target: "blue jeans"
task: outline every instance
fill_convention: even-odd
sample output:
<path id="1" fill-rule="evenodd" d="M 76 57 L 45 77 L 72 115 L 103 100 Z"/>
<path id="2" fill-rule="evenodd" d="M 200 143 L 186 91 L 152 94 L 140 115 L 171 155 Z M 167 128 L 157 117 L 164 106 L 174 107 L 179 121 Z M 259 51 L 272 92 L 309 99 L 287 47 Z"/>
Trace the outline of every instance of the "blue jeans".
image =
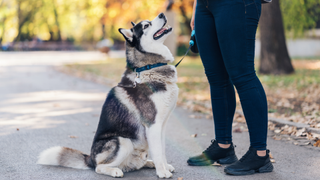
<path id="1" fill-rule="evenodd" d="M 239 95 L 241 104 L 248 126 L 251 146 L 259 150 L 265 150 L 266 148 L 268 117 L 268 110 L 266 96 L 264 89 L 256 75 L 254 65 L 255 40 L 256 32 L 261 12 L 261 4 L 260 0 L 197 0 L 197 4 L 195 16 L 195 25 L 196 39 L 199 51 L 210 86 L 216 138 L 217 142 L 224 144 L 229 144 L 232 140 L 232 124 L 236 106 L 236 101 L 234 87 L 235 86 Z"/>

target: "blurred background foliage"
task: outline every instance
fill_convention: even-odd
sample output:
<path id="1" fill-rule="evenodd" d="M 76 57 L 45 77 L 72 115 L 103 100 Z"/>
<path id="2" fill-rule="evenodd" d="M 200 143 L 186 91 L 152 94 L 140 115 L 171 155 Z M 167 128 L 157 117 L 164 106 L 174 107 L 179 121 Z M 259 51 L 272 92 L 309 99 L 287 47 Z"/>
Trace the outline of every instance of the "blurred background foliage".
<path id="1" fill-rule="evenodd" d="M 317 27 L 320 28 L 320 0 L 280 0 L 280 2 L 284 23 L 284 27 L 287 32 L 289 32 L 288 35 L 292 37 L 303 36 L 306 29 L 307 30 L 313 29 Z"/>
<path id="2" fill-rule="evenodd" d="M 123 41 L 118 31 L 118 28 L 130 28 L 130 21 L 137 22 L 141 20 L 154 18 L 158 13 L 166 11 L 168 0 L 65 0 L 0 0 L 0 44 L 8 42 L 30 40 L 36 37 L 44 41 L 67 41 L 79 43 L 82 42 L 95 42 L 105 38 Z M 291 33 L 287 33 L 292 36 L 303 36 L 304 31 L 315 28 L 320 19 L 320 0 L 280 0 L 283 16 L 285 30 Z M 172 8 L 176 13 L 179 26 L 177 33 L 180 35 L 189 35 L 190 29 L 189 25 L 192 14 L 192 10 L 193 0 L 175 0 L 173 4 Z"/>

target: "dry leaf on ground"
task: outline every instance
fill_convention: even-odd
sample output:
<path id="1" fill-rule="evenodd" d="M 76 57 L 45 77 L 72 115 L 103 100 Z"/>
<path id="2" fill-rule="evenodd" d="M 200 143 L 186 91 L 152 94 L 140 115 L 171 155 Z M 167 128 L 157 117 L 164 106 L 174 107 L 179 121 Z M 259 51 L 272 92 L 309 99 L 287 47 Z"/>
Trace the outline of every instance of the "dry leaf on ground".
<path id="1" fill-rule="evenodd" d="M 69 135 L 69 138 L 77 138 L 77 136 Z"/>
<path id="2" fill-rule="evenodd" d="M 195 138 L 196 136 L 197 138 L 197 134 L 192 134 L 191 137 Z"/>
<path id="3" fill-rule="evenodd" d="M 274 159 L 273 155 L 272 155 L 270 151 L 269 154 L 270 159 Z"/>
<path id="4" fill-rule="evenodd" d="M 320 147 L 320 140 L 317 140 L 319 141 L 315 141 L 317 142 L 313 144 L 313 146 L 318 147 Z"/>
<path id="5" fill-rule="evenodd" d="M 237 128 L 233 130 L 233 132 L 238 133 L 242 133 L 242 132 L 241 128 Z"/>
<path id="6" fill-rule="evenodd" d="M 178 177 L 177 180 L 183 180 L 183 177 Z"/>
<path id="7" fill-rule="evenodd" d="M 211 165 L 214 166 L 220 166 L 222 165 L 216 162 L 215 162 Z"/>

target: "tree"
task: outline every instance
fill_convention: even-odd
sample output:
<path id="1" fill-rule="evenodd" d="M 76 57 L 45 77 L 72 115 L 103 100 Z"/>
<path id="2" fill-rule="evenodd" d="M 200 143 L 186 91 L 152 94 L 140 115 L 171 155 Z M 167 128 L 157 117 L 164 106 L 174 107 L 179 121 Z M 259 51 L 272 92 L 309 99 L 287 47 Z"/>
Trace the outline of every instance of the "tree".
<path id="1" fill-rule="evenodd" d="M 289 0 L 281 0 L 280 3 L 281 9 L 283 13 L 284 27 L 286 31 L 286 32 L 290 32 L 291 36 L 295 37 L 303 35 L 305 31 L 306 30 L 315 28 L 317 23 L 320 19 L 320 1 L 318 0 L 301 0 L 297 1 Z"/>
<path id="2" fill-rule="evenodd" d="M 260 28 L 261 46 L 260 65 L 259 72 L 263 74 L 289 74 L 294 72 L 294 69 L 291 63 L 291 60 L 289 56 L 286 44 L 286 40 L 284 32 L 282 16 L 280 8 L 279 0 L 273 0 L 273 2 L 269 4 L 263 5 L 262 10 L 262 14 L 260 20 Z"/>
<path id="3" fill-rule="evenodd" d="M 29 29 L 28 25 L 31 23 L 32 23 L 34 16 L 37 10 L 41 5 L 41 1 L 39 4 L 37 1 L 30 1 L 32 2 L 25 0 L 17 0 L 17 9 L 18 27 L 18 33 L 14 40 L 14 41 L 18 41 L 30 38 L 32 35 Z"/>

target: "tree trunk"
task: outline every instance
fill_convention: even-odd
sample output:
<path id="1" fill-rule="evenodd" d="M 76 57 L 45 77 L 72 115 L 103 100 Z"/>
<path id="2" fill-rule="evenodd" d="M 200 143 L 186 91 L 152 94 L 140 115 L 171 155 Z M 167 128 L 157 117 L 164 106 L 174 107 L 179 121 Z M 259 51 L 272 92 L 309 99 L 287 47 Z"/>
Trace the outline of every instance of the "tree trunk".
<path id="1" fill-rule="evenodd" d="M 191 20 L 190 17 L 187 16 L 187 13 L 185 8 L 182 4 L 180 7 L 180 11 L 182 16 L 184 19 L 184 23 L 189 32 L 188 31 L 188 35 L 189 33 L 190 35 L 192 30 L 190 24 Z M 181 4 L 182 2 L 184 0 L 181 0 Z"/>
<path id="2" fill-rule="evenodd" d="M 289 74 L 294 72 L 294 69 L 291 63 L 291 60 L 288 53 L 284 31 L 282 17 L 280 7 L 279 0 L 273 0 L 272 3 L 262 5 L 262 13 L 260 21 L 261 50 L 260 60 L 260 64 L 259 73 L 264 74 Z"/>
<path id="3" fill-rule="evenodd" d="M 2 31 L 0 39 L 0 50 L 2 47 L 2 42 L 4 37 L 5 31 L 5 24 L 6 18 L 5 16 L 2 20 L 3 22 L 2 27 Z"/>
<path id="4" fill-rule="evenodd" d="M 55 28 L 56 28 L 55 30 L 57 34 L 56 41 L 60 41 L 62 40 L 61 38 L 61 34 L 60 25 L 58 20 L 58 16 L 56 3 L 54 0 L 52 2 L 53 6 L 53 10 L 55 18 Z"/>
<path id="5" fill-rule="evenodd" d="M 33 11 L 31 10 L 27 12 L 26 11 L 25 15 L 21 9 L 21 3 L 22 1 L 20 0 L 18 1 L 17 2 L 17 8 L 18 24 L 18 35 L 15 37 L 14 42 L 16 42 L 20 41 L 21 37 L 21 31 L 23 26 L 29 21 L 31 21 L 31 19 L 33 15 Z"/>

